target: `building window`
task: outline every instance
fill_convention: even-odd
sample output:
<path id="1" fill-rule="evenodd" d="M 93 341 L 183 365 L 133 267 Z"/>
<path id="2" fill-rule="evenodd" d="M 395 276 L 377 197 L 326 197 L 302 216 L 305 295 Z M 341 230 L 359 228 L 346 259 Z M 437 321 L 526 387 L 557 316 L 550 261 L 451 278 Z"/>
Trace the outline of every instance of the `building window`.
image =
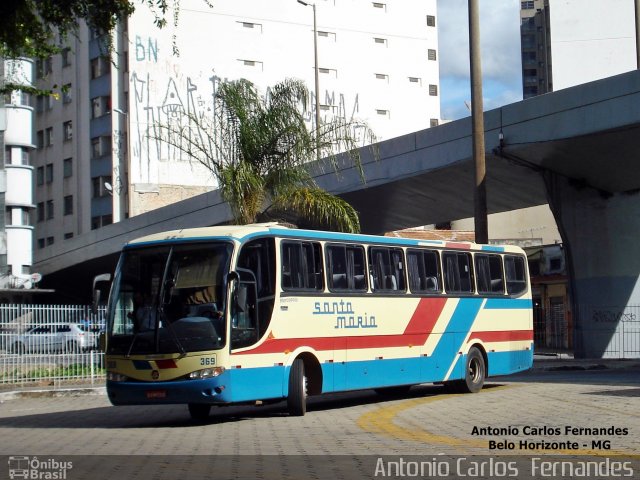
<path id="1" fill-rule="evenodd" d="M 44 112 L 45 108 L 46 96 L 44 95 L 38 95 L 36 99 L 36 113 L 40 113 Z"/>
<path id="2" fill-rule="evenodd" d="M 112 184 L 112 176 L 101 176 L 92 178 L 92 198 L 100 198 L 109 195 L 110 191 L 104 186 L 107 184 Z"/>
<path id="3" fill-rule="evenodd" d="M 46 241 L 48 247 L 49 246 L 54 244 L 54 237 L 52 236 L 48 237 L 47 237 Z"/>
<path id="4" fill-rule="evenodd" d="M 328 38 L 334 41 L 335 43 L 336 39 L 336 34 L 335 32 L 323 31 L 318 31 L 317 33 L 318 37 L 324 38 Z"/>
<path id="5" fill-rule="evenodd" d="M 93 79 L 98 78 L 104 75 L 109 73 L 111 68 L 111 64 L 108 58 L 98 57 L 91 60 L 91 78 Z"/>
<path id="6" fill-rule="evenodd" d="M 417 77 L 409 77 L 408 79 L 410 84 L 411 83 L 421 85 L 421 78 Z"/>
<path id="7" fill-rule="evenodd" d="M 73 136 L 72 121 L 67 121 L 63 123 L 63 132 L 64 140 L 67 141 L 71 140 Z"/>
<path id="8" fill-rule="evenodd" d="M 53 182 L 53 178 L 54 172 L 52 163 L 46 165 L 46 167 L 45 171 L 46 175 L 45 177 L 46 183 L 51 183 Z"/>
<path id="9" fill-rule="evenodd" d="M 92 217 L 91 224 L 92 231 L 93 230 L 103 227 L 112 223 L 113 223 L 112 216 L 113 215 L 105 215 L 101 216 L 98 216 Z"/>
<path id="10" fill-rule="evenodd" d="M 67 158 L 63 160 L 63 176 L 64 178 L 68 178 L 72 176 L 73 174 L 73 163 L 72 158 Z"/>
<path id="11" fill-rule="evenodd" d="M 376 79 L 379 80 L 383 80 L 387 82 L 387 84 L 389 80 L 389 76 L 386 74 L 382 74 L 376 73 L 375 76 Z"/>
<path id="12" fill-rule="evenodd" d="M 390 111 L 386 109 L 376 109 L 376 111 L 377 115 L 381 116 L 390 117 Z"/>
<path id="13" fill-rule="evenodd" d="M 255 68 L 261 71 L 263 70 L 263 62 L 254 60 L 244 59 L 239 59 L 238 61 L 243 65 L 247 67 L 250 67 Z"/>
<path id="14" fill-rule="evenodd" d="M 70 103 L 72 100 L 72 93 L 71 89 L 72 85 L 70 84 L 65 84 L 62 89 L 62 91 L 63 103 L 66 104 Z"/>
<path id="15" fill-rule="evenodd" d="M 70 195 L 64 197 L 64 207 L 63 211 L 64 215 L 69 215 L 73 214 L 73 197 L 74 196 Z"/>
<path id="16" fill-rule="evenodd" d="M 377 37 L 374 38 L 374 43 L 382 45 L 387 46 L 388 43 L 387 40 L 388 39 Z"/>
<path id="17" fill-rule="evenodd" d="M 373 8 L 380 9 L 386 11 L 386 4 L 384 3 L 376 2 L 372 2 L 372 4 Z"/>
<path id="18" fill-rule="evenodd" d="M 46 220 L 50 220 L 54 218 L 54 204 L 53 200 L 48 200 L 46 203 Z"/>
<path id="19" fill-rule="evenodd" d="M 428 60 L 433 61 L 437 60 L 437 56 L 436 51 L 435 49 L 428 49 Z"/>
<path id="20" fill-rule="evenodd" d="M 429 87 L 429 95 L 432 96 L 437 96 L 438 94 L 438 86 L 433 84 L 430 84 Z"/>
<path id="21" fill-rule="evenodd" d="M 36 174 L 36 183 L 39 187 L 40 186 L 44 184 L 44 166 L 39 166 L 41 167 L 37 167 Z"/>
<path id="22" fill-rule="evenodd" d="M 67 48 L 62 49 L 61 54 L 62 61 L 62 65 L 63 67 L 67 67 L 71 65 L 71 50 L 69 47 L 65 47 Z"/>
<path id="23" fill-rule="evenodd" d="M 426 19 L 427 25 L 427 26 L 431 27 L 435 27 L 436 25 L 436 17 L 432 15 L 427 15 Z"/>
<path id="24" fill-rule="evenodd" d="M 53 145 L 53 127 L 49 127 L 45 129 L 44 140 L 45 146 L 48 147 Z"/>
<path id="25" fill-rule="evenodd" d="M 38 249 L 42 249 L 45 248 L 45 239 L 43 238 L 41 238 L 37 240 Z"/>
<path id="26" fill-rule="evenodd" d="M 70 239 L 74 237 L 74 233 L 72 232 L 68 232 L 64 234 L 64 238 L 65 240 Z"/>
<path id="27" fill-rule="evenodd" d="M 521 4 L 521 9 L 523 10 L 534 9 L 534 1 L 532 0 L 528 0 L 530 1 L 522 1 Z"/>
<path id="28" fill-rule="evenodd" d="M 110 113 L 111 109 L 111 100 L 110 96 L 104 96 L 100 97 L 96 97 L 91 100 L 92 118 L 98 118 L 108 113 Z"/>
<path id="29" fill-rule="evenodd" d="M 36 134 L 37 142 L 37 148 L 40 149 L 44 147 L 44 131 L 42 130 L 38 130 Z"/>
<path id="30" fill-rule="evenodd" d="M 36 211 L 37 217 L 37 222 L 41 222 L 45 220 L 45 211 L 44 202 L 38 202 Z"/>
<path id="31" fill-rule="evenodd" d="M 430 127 L 437 127 L 439 124 L 439 120 L 437 119 L 433 118 L 431 119 L 430 120 Z"/>

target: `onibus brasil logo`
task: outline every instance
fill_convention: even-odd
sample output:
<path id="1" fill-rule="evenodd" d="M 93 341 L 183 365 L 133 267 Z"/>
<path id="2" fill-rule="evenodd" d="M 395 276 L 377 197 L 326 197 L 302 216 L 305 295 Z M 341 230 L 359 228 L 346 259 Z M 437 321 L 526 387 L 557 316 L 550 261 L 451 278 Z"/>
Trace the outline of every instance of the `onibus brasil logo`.
<path id="1" fill-rule="evenodd" d="M 60 461 L 52 458 L 40 459 L 35 456 L 10 456 L 8 460 L 9 478 L 14 479 L 61 480 L 67 479 L 67 471 L 73 468 L 72 462 L 68 461 Z"/>

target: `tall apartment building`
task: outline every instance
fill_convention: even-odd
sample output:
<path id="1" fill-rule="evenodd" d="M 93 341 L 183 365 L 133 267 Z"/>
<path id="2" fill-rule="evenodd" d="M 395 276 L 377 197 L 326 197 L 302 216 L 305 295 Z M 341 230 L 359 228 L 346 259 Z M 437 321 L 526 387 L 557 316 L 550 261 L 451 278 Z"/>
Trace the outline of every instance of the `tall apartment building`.
<path id="1" fill-rule="evenodd" d="M 255 83 L 260 91 L 288 77 L 303 79 L 312 92 L 312 110 L 307 113 L 311 128 L 315 122 L 313 9 L 293 0 L 216 0 L 210 8 L 203 0 L 182 0 L 178 26 L 157 30 L 151 14 L 142 4 L 127 22 L 111 34 L 115 48 L 111 60 L 102 56 L 100 32 L 91 32 L 84 27 L 61 54 L 37 64 L 37 82 L 40 87 L 65 86 L 60 100 L 43 96 L 36 101 L 35 138 L 36 253 L 51 244 L 213 189 L 215 185 L 209 170 L 188 160 L 179 150 L 153 138 L 155 125 L 184 121 L 185 113 L 211 116 L 215 92 L 221 81 L 245 78 Z M 436 0 L 387 0 L 382 2 L 317 0 L 315 9 L 317 24 L 319 99 L 321 117 L 338 116 L 366 120 L 381 140 L 439 124 L 440 112 Z M 174 45 L 179 48 L 179 57 L 173 54 Z"/>
<path id="2" fill-rule="evenodd" d="M 525 98 L 623 73 L 636 68 L 634 0 L 521 0 L 521 36 L 523 87 L 523 94 Z"/>
<path id="3" fill-rule="evenodd" d="M 32 135 L 33 125 L 33 109 L 30 105 L 29 94 L 16 89 L 7 94 L 0 101 L 0 302 L 5 302 L 13 298 L 12 291 L 31 288 L 32 282 L 31 269 L 33 262 L 33 229 L 30 218 L 33 207 L 33 168 L 31 164 L 33 145 Z M 5 82 L 27 86 L 32 86 L 33 76 L 32 62 L 27 59 L 18 59 L 12 60 L 0 59 L 0 76 Z"/>

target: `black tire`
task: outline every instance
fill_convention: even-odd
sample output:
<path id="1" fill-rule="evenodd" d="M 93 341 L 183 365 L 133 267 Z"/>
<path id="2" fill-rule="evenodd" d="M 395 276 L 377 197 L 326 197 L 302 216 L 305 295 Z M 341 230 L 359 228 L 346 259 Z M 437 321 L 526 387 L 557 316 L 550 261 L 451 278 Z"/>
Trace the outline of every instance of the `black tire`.
<path id="1" fill-rule="evenodd" d="M 304 363 L 302 359 L 296 358 L 293 363 L 290 370 L 288 396 L 287 399 L 287 407 L 289 415 L 294 416 L 303 416 L 306 414 L 307 400 L 307 381 L 305 375 Z"/>
<path id="2" fill-rule="evenodd" d="M 188 406 L 189 413 L 192 419 L 196 421 L 203 421 L 207 420 L 210 414 L 211 405 L 205 404 L 193 403 L 189 403 Z"/>
<path id="3" fill-rule="evenodd" d="M 465 365 L 465 379 L 456 383 L 458 391 L 465 393 L 477 393 L 482 389 L 486 376 L 486 364 L 483 356 L 477 347 L 472 347 L 468 352 Z"/>
<path id="4" fill-rule="evenodd" d="M 79 350 L 77 341 L 70 340 L 72 341 L 68 341 L 66 345 L 67 352 L 71 352 L 71 353 L 80 351 Z"/>

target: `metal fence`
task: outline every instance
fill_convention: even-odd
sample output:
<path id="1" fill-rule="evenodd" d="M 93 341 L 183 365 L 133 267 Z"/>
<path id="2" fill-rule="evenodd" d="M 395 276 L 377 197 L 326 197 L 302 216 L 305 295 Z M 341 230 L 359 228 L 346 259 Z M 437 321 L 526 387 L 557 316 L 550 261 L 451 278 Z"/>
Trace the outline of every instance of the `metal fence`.
<path id="1" fill-rule="evenodd" d="M 94 314 L 88 306 L 71 305 L 24 305 L 0 304 L 0 385 L 25 387 L 34 386 L 62 387 L 72 384 L 94 384 L 101 383 L 105 377 L 104 356 L 99 350 L 99 335 L 104 329 L 104 307 Z"/>
<path id="2" fill-rule="evenodd" d="M 618 359 L 633 358 L 640 358 L 640 306 L 636 305 L 615 306 L 587 305 L 580 305 L 578 313 L 581 317 L 581 324 L 586 326 L 579 328 L 576 332 L 576 342 L 581 341 L 581 337 L 588 338 L 602 358 L 614 358 Z"/>

